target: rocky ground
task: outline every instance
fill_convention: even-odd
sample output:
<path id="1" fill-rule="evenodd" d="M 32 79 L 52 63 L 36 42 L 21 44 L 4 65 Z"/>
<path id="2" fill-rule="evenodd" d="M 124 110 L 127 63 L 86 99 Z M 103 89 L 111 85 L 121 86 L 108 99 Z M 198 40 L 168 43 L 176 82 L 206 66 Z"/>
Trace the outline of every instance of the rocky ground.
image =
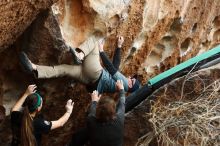
<path id="1" fill-rule="evenodd" d="M 9 117 L 9 111 L 12 106 L 25 89 L 29 83 L 37 83 L 39 90 L 45 97 L 45 104 L 43 112 L 48 120 L 56 119 L 63 114 L 65 103 L 70 96 L 75 101 L 74 111 L 71 118 L 65 126 L 52 132 L 48 136 L 44 136 L 43 145 L 52 145 L 57 146 L 64 145 L 70 138 L 72 133 L 77 129 L 84 126 L 86 111 L 90 101 L 90 98 L 83 85 L 76 83 L 74 87 L 70 86 L 71 78 L 65 77 L 57 79 L 36 80 L 24 73 L 19 63 L 18 54 L 21 50 L 25 51 L 34 63 L 46 65 L 53 65 L 65 63 L 72 64 L 71 55 L 66 50 L 66 46 L 63 42 L 74 47 L 78 46 L 91 36 L 96 35 L 106 37 L 105 51 L 112 57 L 116 40 L 116 36 L 121 35 L 125 37 L 125 41 L 122 54 L 123 57 L 120 69 L 125 75 L 132 75 L 137 73 L 143 84 L 150 78 L 184 61 L 212 48 L 220 43 L 220 4 L 218 0 L 146 0 L 118 0 L 116 1 L 108 0 L 40 0 L 36 1 L 24 0 L 2 0 L 0 3 L 0 93 L 0 144 L 5 146 L 9 144 L 11 136 Z M 149 112 L 149 100 L 147 100 L 126 115 L 125 130 L 125 146 L 134 146 L 138 139 L 151 129 L 146 113 Z M 181 78 L 155 92 L 151 97 L 153 98 L 162 94 L 178 99 L 184 78 Z M 208 78 L 207 84 L 214 81 L 219 78 L 219 69 L 217 67 L 199 73 L 202 79 Z M 194 87 L 199 88 L 200 83 L 195 81 L 193 84 L 187 84 L 186 93 L 189 93 Z M 195 94 L 188 94 L 189 98 Z M 157 99 L 163 102 L 163 99 Z"/>

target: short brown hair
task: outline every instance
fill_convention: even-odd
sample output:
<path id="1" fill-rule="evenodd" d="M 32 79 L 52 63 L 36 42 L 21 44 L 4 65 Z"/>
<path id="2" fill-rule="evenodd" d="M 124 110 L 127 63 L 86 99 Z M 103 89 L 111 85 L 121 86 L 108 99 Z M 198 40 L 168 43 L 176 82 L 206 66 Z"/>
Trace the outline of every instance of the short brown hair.
<path id="1" fill-rule="evenodd" d="M 107 97 L 102 97 L 98 103 L 96 110 L 96 118 L 101 122 L 107 122 L 115 118 L 116 110 L 116 104 L 114 100 L 110 97 L 106 96 Z"/>

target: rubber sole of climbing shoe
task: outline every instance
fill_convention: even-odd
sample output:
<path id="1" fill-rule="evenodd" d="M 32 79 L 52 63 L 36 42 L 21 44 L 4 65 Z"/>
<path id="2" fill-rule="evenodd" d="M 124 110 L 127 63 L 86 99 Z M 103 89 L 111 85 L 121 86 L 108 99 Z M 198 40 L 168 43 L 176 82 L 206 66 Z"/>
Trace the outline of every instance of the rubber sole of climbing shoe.
<path id="1" fill-rule="evenodd" d="M 27 73 L 32 74 L 33 72 L 33 68 L 31 62 L 27 56 L 25 52 L 21 52 L 19 55 L 20 62 L 24 69 Z"/>
<path id="2" fill-rule="evenodd" d="M 75 49 L 69 46 L 70 51 L 73 57 L 73 60 L 74 64 L 78 65 L 82 64 L 82 60 L 81 60 L 77 57 L 75 51 L 76 53 Z"/>

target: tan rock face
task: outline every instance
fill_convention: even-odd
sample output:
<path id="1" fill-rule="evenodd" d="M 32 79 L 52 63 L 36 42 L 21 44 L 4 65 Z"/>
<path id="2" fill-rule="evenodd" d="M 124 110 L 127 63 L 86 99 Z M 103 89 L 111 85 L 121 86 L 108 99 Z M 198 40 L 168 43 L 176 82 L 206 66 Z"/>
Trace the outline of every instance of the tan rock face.
<path id="1" fill-rule="evenodd" d="M 32 0 L 1 0 L 0 5 L 0 23 L 1 21 L 0 28 L 0 51 L 2 51 L 10 45 L 12 45 L 15 41 L 24 31 L 31 23 L 36 17 L 39 12 L 47 8 L 57 1 L 58 0 L 38 0 L 40 1 Z"/>
<path id="2" fill-rule="evenodd" d="M 53 6 L 53 10 L 55 14 L 56 13 L 59 19 L 61 31 L 64 39 L 66 40 L 66 43 L 74 47 L 76 47 L 84 41 L 93 31 L 94 22 L 93 18 L 94 16 L 86 11 L 85 10 L 85 9 L 81 0 L 61 0 L 61 1 Z"/>
<path id="3" fill-rule="evenodd" d="M 144 8 L 143 13 L 143 25 L 142 29 L 138 35 L 133 42 L 133 46 L 137 46 L 137 50 L 131 58 L 127 62 L 124 67 L 122 65 L 123 70 L 130 73 L 137 72 L 144 74 L 146 80 L 149 76 L 153 76 L 158 73 L 168 69 L 173 66 L 191 57 L 196 55 L 200 51 L 206 50 L 211 47 L 219 43 L 218 39 L 212 39 L 211 43 L 207 37 L 211 33 L 209 29 L 213 30 L 217 26 L 214 26 L 216 22 L 219 15 L 219 11 L 217 8 L 219 4 L 217 1 L 208 1 L 204 2 L 198 1 L 167 1 L 147 1 Z M 211 9 L 206 10 L 207 6 Z M 125 51 L 125 54 L 129 52 L 130 51 Z M 131 70 L 130 66 L 133 66 Z"/>
<path id="4" fill-rule="evenodd" d="M 218 11 L 219 3 L 216 1 L 208 1 L 204 2 L 200 1 L 166 0 L 132 1 L 105 1 L 87 0 L 79 1 L 75 0 L 73 1 L 64 1 L 59 3 L 57 7 L 61 10 L 59 12 L 60 24 L 63 35 L 67 43 L 75 47 L 81 43 L 91 35 L 97 35 L 98 32 L 102 37 L 107 37 L 107 42 L 105 47 L 112 56 L 112 51 L 111 51 L 117 35 L 121 35 L 125 36 L 125 43 L 123 47 L 123 65 L 121 65 L 121 70 L 127 74 L 132 75 L 134 72 L 140 74 L 144 78 L 143 82 L 146 82 L 148 78 L 166 70 L 173 66 L 214 46 L 219 43 L 219 10 Z"/>
<path id="5" fill-rule="evenodd" d="M 0 2 L 0 91 L 0 105 L 5 106 L 7 116 L 11 107 L 29 84 L 34 83 L 38 84 L 38 89 L 45 98 L 45 104 L 43 112 L 48 120 L 53 120 L 59 118 L 63 113 L 65 103 L 70 96 L 75 102 L 73 116 L 64 128 L 59 129 L 52 132 L 48 136 L 44 137 L 43 144 L 58 146 L 66 144 L 75 130 L 84 126 L 86 114 L 86 110 L 89 103 L 90 99 L 83 85 L 76 84 L 73 89 L 70 85 L 71 78 L 65 78 L 42 80 L 35 80 L 23 72 L 18 59 L 18 54 L 21 50 L 25 51 L 34 63 L 46 65 L 54 65 L 63 63 L 72 64 L 72 59 L 70 54 L 66 50 L 66 44 L 76 47 L 92 36 L 106 37 L 105 51 L 112 57 L 116 43 L 116 36 L 121 35 L 125 37 L 125 41 L 122 50 L 122 61 L 120 69 L 125 75 L 132 75 L 137 73 L 144 84 L 150 78 L 188 59 L 213 47 L 220 43 L 220 4 L 218 0 L 208 0 L 204 1 L 198 0 L 110 0 L 60 0 L 52 6 L 52 12 L 49 7 L 57 0 L 43 0 L 39 1 L 21 0 L 5 0 Z M 140 137 L 152 128 L 146 125 L 148 118 L 144 115 L 148 111 L 149 103 L 145 103 L 128 114 L 126 118 L 125 135 L 125 146 L 134 145 Z M 0 131 L 5 131 L 0 133 L 0 145 L 7 145 L 10 141 L 11 136 L 10 132 L 9 117 L 7 117 L 0 126 Z M 170 86 L 165 87 L 173 94 L 178 94 L 180 91 Z M 205 76 L 214 80 L 218 74 L 216 71 Z M 181 80 L 175 83 L 181 86 Z"/>
<path id="6" fill-rule="evenodd" d="M 108 36 L 110 35 L 112 30 L 117 28 L 119 26 L 120 20 L 121 19 L 125 19 L 127 16 L 127 12 L 128 8 L 129 0 L 107 1 L 103 0 L 99 1 L 95 0 L 61 0 L 61 1 L 53 6 L 53 10 L 55 14 L 56 13 L 59 18 L 61 31 L 65 40 L 66 40 L 67 44 L 71 45 L 75 47 L 78 46 L 90 36 L 97 33 L 101 33 L 104 38 L 104 36 Z"/>

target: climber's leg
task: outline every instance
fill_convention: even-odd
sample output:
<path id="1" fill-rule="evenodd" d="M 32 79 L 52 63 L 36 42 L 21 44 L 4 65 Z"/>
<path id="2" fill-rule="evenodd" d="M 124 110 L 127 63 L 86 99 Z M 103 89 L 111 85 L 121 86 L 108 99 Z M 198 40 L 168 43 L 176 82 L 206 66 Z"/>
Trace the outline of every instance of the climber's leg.
<path id="1" fill-rule="evenodd" d="M 90 37 L 78 47 L 80 49 L 84 52 L 85 56 L 85 57 L 91 53 L 94 49 L 97 43 L 96 44 L 96 39 L 98 39 L 94 36 L 92 36 Z"/>
<path id="2" fill-rule="evenodd" d="M 85 58 L 88 55 L 92 52 L 95 47 L 95 41 L 93 40 L 97 39 L 93 36 L 91 37 L 90 37 L 81 44 L 78 48 L 74 48 L 70 47 L 69 48 L 70 51 L 73 56 L 74 63 L 80 65 L 78 64 L 82 64 L 82 62 Z"/>
<path id="3" fill-rule="evenodd" d="M 73 78 L 73 79 L 83 83 L 86 84 L 89 82 L 87 78 L 85 76 L 82 71 L 82 66 L 80 65 L 71 65 L 61 64 L 63 65 L 51 66 L 46 66 L 36 65 L 37 77 L 38 78 L 51 78 L 56 77 L 69 76 Z"/>
<path id="4" fill-rule="evenodd" d="M 92 44 L 91 46 L 87 45 L 89 49 L 87 49 L 87 53 L 89 53 L 85 58 L 82 65 L 83 69 L 82 69 L 84 74 L 87 78 L 93 82 L 94 82 L 99 78 L 101 74 L 103 69 L 100 63 L 99 52 L 97 40 L 97 38 L 93 37 L 94 38 L 90 38 L 90 43 L 87 44 Z M 85 45 L 84 47 L 86 47 Z"/>
<path id="5" fill-rule="evenodd" d="M 82 67 L 82 71 L 85 76 L 92 82 L 95 82 L 100 76 L 102 72 L 102 68 L 103 69 L 100 63 L 99 56 L 99 52 L 97 40 L 99 38 L 93 37 L 91 37 L 88 39 L 80 46 L 78 47 L 85 53 L 85 57 L 83 61 Z"/>

